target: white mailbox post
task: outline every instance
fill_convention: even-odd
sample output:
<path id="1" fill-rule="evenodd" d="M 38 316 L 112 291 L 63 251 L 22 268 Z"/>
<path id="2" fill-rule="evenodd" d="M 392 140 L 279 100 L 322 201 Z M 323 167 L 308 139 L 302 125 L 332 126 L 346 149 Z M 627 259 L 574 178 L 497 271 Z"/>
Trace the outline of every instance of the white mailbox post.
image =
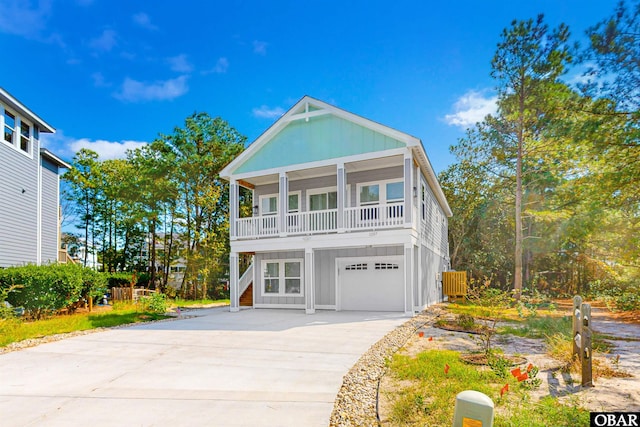
<path id="1" fill-rule="evenodd" d="M 454 413 L 453 427 L 492 427 L 494 415 L 494 403 L 488 396 L 480 392 L 472 390 L 468 390 L 459 393 L 456 398 Z"/>

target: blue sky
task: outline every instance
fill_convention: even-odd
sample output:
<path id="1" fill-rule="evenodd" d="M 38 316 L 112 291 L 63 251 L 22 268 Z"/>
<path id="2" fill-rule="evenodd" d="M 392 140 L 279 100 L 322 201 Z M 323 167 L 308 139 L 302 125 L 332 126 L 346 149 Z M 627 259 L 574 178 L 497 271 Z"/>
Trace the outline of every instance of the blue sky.
<path id="1" fill-rule="evenodd" d="M 45 138 L 44 144 L 67 161 L 83 146 L 96 150 L 104 158 L 122 157 L 125 150 L 153 140 L 160 133 L 169 133 L 195 110 L 222 117 L 252 141 L 302 96 L 309 95 L 420 138 L 437 172 L 454 161 L 448 150 L 464 133 L 464 128 L 492 110 L 494 97 L 489 65 L 501 32 L 514 19 L 529 19 L 543 12 L 549 25 L 568 24 L 575 40 L 585 43 L 584 30 L 612 14 L 616 2 L 603 0 L 417 1 L 219 1 L 21 0 L 0 0 L 0 44 L 3 52 L 0 85 L 58 130 L 56 135 Z"/>

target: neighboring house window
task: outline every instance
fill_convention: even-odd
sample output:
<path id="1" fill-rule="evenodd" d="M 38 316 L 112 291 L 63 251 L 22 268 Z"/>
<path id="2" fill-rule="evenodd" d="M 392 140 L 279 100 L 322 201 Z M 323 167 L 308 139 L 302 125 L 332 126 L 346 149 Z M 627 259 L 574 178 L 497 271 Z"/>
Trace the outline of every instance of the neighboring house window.
<path id="1" fill-rule="evenodd" d="M 262 267 L 263 296 L 303 296 L 303 260 L 293 259 L 287 260 L 262 260 Z"/>
<path id="2" fill-rule="evenodd" d="M 2 141 L 10 145 L 28 155 L 31 155 L 32 151 L 32 137 L 36 140 L 39 139 L 39 133 L 36 127 L 32 125 L 21 117 L 0 106 L 0 126 L 2 129 Z"/>
<path id="3" fill-rule="evenodd" d="M 422 220 L 426 221 L 427 217 L 427 197 L 426 186 L 424 182 L 422 182 L 421 185 L 421 210 Z"/>
<path id="4" fill-rule="evenodd" d="M 20 149 L 27 153 L 30 153 L 30 127 L 28 124 L 21 120 L 20 125 Z"/>
<path id="5" fill-rule="evenodd" d="M 4 139 L 8 144 L 13 144 L 14 133 L 15 129 L 15 116 L 9 112 L 5 110 L 4 115 Z"/>

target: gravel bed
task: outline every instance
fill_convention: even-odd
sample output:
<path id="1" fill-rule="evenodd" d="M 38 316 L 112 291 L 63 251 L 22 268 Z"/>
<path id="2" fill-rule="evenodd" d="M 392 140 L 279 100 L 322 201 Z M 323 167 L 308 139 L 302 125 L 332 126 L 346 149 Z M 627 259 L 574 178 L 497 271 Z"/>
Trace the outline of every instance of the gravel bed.
<path id="1" fill-rule="evenodd" d="M 386 372 L 386 361 L 407 342 L 416 331 L 427 323 L 431 323 L 443 310 L 438 306 L 433 306 L 408 320 L 403 324 L 392 331 L 372 346 L 357 362 L 343 378 L 343 383 L 334 403 L 334 408 L 330 418 L 330 427 L 347 426 L 379 426 L 377 411 L 377 398 L 379 382 Z"/>

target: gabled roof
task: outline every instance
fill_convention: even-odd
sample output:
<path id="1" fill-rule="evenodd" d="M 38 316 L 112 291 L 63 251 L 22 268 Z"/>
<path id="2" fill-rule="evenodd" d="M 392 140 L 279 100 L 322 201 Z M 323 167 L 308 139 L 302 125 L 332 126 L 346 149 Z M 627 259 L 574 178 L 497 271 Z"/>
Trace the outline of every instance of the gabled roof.
<path id="1" fill-rule="evenodd" d="M 365 118 L 308 96 L 304 96 L 245 150 L 219 173 L 222 178 L 229 180 L 234 176 L 295 165 L 388 150 L 411 149 L 417 161 L 447 216 L 453 215 L 442 191 L 421 142 L 418 138 Z"/>
<path id="2" fill-rule="evenodd" d="M 5 90 L 0 87 L 0 101 L 5 104 L 20 115 L 26 118 L 30 121 L 37 125 L 41 132 L 48 133 L 55 133 L 55 128 L 54 128 L 25 106 Z"/>

